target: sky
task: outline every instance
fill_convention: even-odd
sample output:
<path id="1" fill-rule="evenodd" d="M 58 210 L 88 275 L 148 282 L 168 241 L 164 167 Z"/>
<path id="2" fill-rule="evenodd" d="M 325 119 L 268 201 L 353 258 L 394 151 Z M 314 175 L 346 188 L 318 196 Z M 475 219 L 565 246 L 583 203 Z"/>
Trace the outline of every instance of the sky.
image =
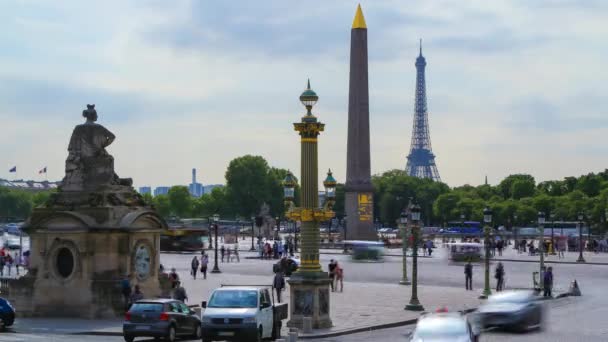
<path id="1" fill-rule="evenodd" d="M 74 126 L 83 123 L 82 112 L 90 102 L 96 104 L 100 123 L 118 136 L 108 150 L 115 158 L 116 173 L 122 177 L 133 177 L 135 186 L 189 184 L 192 167 L 196 167 L 202 184 L 222 183 L 229 160 L 247 154 L 263 156 L 271 166 L 300 171 L 299 139 L 292 125 L 306 112 L 298 99 L 309 78 L 320 99 L 313 111 L 327 127 L 319 139 L 319 172 L 331 168 L 337 181 L 345 181 L 350 30 L 358 1 L 243 1 L 149 0 L 59 1 L 15 0 L 0 2 L 0 178 L 15 178 L 7 171 L 16 164 L 19 178 L 59 180 L 63 177 L 68 141 Z M 423 38 L 431 140 L 440 176 L 449 186 L 483 183 L 486 174 L 491 185 L 512 173 L 530 173 L 539 181 L 605 170 L 608 151 L 608 68 L 604 65 L 608 59 L 608 2 L 603 0 L 387 1 L 360 1 L 368 28 L 371 152 L 373 175 L 391 169 L 404 169 L 410 145 L 414 106 L 415 66 L 419 39 Z M 48 170 L 46 177 L 37 171 L 46 166 Z"/>

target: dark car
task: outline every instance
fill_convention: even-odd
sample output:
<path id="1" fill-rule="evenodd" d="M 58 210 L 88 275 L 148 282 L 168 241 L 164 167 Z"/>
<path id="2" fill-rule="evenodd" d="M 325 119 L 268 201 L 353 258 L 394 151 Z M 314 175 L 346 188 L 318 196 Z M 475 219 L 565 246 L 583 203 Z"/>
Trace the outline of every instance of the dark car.
<path id="1" fill-rule="evenodd" d="M 486 328 L 493 327 L 522 331 L 534 328 L 542 328 L 543 316 L 543 307 L 536 299 L 534 295 L 531 291 L 504 291 L 489 297 L 486 303 L 479 308 L 477 314 L 480 325 Z"/>
<path id="2" fill-rule="evenodd" d="M 135 337 L 154 337 L 158 338 L 162 337 L 169 341 L 175 341 L 176 337 L 181 336 L 187 336 L 197 339 L 201 339 L 202 332 L 200 319 L 197 314 L 186 305 L 180 301 L 169 299 L 152 299 L 148 300 L 141 300 L 134 303 L 125 315 L 125 320 L 123 324 L 123 334 L 125 341 L 132 342 Z"/>
<path id="3" fill-rule="evenodd" d="M 15 317 L 15 311 L 9 301 L 3 298 L 0 298 L 0 330 L 3 330 L 5 327 L 13 325 Z"/>

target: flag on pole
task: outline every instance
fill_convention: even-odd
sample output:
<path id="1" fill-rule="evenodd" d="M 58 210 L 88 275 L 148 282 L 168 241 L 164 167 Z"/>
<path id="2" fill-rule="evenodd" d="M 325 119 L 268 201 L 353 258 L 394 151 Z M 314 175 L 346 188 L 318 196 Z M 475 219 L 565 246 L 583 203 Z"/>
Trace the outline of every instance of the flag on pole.
<path id="1" fill-rule="evenodd" d="M 44 174 L 42 173 L 46 174 L 47 172 L 47 168 L 46 166 L 38 172 L 40 173 L 38 174 Z"/>
<path id="2" fill-rule="evenodd" d="M 15 166 L 8 171 L 11 173 L 16 173 L 17 171 L 17 167 Z"/>

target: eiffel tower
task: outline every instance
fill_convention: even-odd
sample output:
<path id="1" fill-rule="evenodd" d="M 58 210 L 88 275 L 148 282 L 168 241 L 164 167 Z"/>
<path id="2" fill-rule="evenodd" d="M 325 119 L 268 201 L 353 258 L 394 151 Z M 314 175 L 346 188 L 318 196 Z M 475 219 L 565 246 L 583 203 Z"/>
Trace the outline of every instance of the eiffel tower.
<path id="1" fill-rule="evenodd" d="M 435 156 L 432 152 L 428 122 L 427 102 L 426 97 L 425 72 L 426 62 L 422 54 L 421 39 L 420 41 L 420 53 L 416 60 L 415 66 L 417 71 L 416 80 L 415 107 L 415 111 L 413 129 L 410 152 L 407 159 L 406 171 L 408 175 L 420 178 L 429 178 L 435 181 L 440 181 L 440 177 L 435 162 Z"/>

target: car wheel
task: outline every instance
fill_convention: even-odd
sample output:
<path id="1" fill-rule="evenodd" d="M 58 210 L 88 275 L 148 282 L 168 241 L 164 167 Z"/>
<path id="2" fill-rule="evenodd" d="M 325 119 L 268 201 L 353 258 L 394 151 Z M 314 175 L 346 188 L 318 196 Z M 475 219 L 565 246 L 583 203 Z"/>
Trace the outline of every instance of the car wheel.
<path id="1" fill-rule="evenodd" d="M 201 339 L 202 337 L 202 329 L 200 324 L 198 325 L 197 325 L 195 329 L 195 333 L 193 334 L 193 338 L 197 339 Z"/>
<path id="2" fill-rule="evenodd" d="M 132 342 L 134 341 L 134 337 L 133 336 L 129 336 L 125 335 L 124 338 L 125 342 Z"/>
<path id="3" fill-rule="evenodd" d="M 172 325 L 170 326 L 165 339 L 170 342 L 174 342 L 176 338 L 176 333 L 175 326 Z"/>

